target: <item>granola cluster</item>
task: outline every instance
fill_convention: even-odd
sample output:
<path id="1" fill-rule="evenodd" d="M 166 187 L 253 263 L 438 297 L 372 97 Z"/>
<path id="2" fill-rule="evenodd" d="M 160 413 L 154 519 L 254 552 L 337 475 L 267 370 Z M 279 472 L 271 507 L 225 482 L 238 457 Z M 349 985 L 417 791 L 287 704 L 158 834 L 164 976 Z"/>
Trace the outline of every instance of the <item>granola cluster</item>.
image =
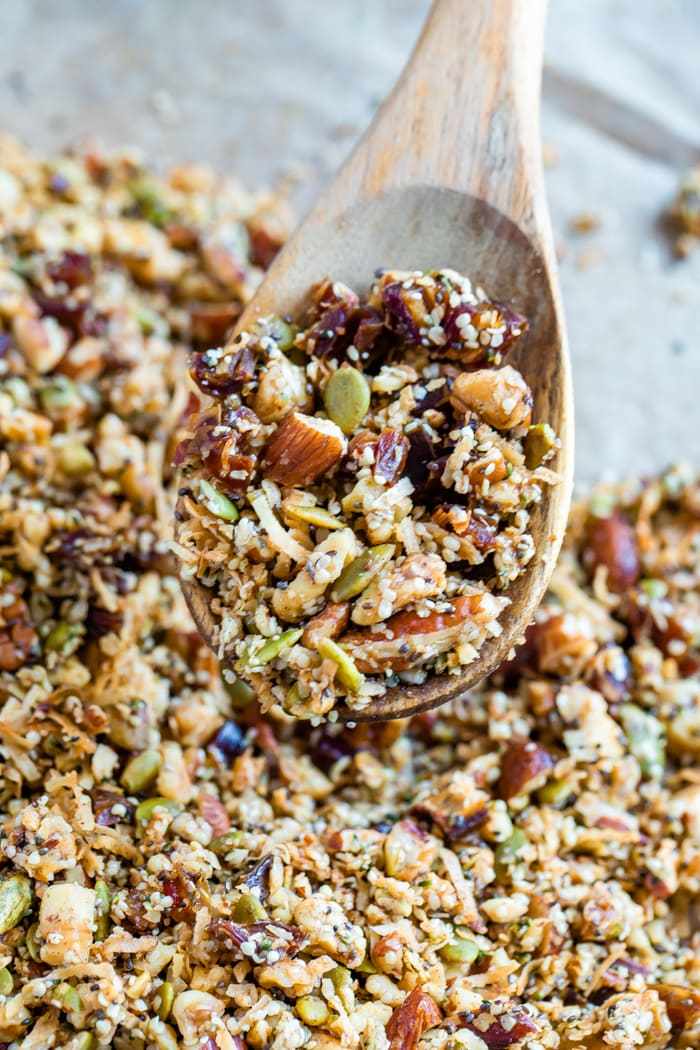
<path id="1" fill-rule="evenodd" d="M 527 327 L 524 318 L 495 303 L 454 270 L 425 273 L 381 272 L 364 300 L 341 283 L 326 280 L 313 289 L 312 303 L 298 327 L 276 316 L 261 320 L 223 347 L 194 354 L 190 374 L 208 400 L 190 422 L 191 435 L 177 450 L 184 478 L 176 546 L 186 574 L 207 587 L 217 653 L 251 686 L 266 709 L 277 703 L 295 717 L 315 720 L 333 711 L 339 700 L 359 711 L 392 686 L 423 682 L 430 673 L 455 673 L 475 659 L 485 640 L 500 633 L 508 586 L 523 573 L 535 550 L 530 527 L 531 508 L 558 478 L 548 465 L 558 443 L 547 422 L 532 420 L 533 395 L 519 372 L 502 360 Z"/>
<path id="2" fill-rule="evenodd" d="M 700 776 L 700 481 L 687 470 L 599 492 L 573 511 L 569 538 L 547 598 L 523 645 L 498 677 L 452 706 L 400 723 L 315 727 L 260 708 L 240 684 L 222 687 L 215 659 L 192 631 L 165 542 L 176 482 L 166 464 L 186 430 L 185 354 L 213 342 L 210 326 L 234 315 L 257 278 L 260 245 L 273 246 L 279 229 L 270 209 L 196 168 L 148 181 L 150 206 L 133 200 L 133 178 L 147 175 L 130 157 L 93 154 L 45 162 L 3 140 L 0 144 L 0 549 L 0 1045 L 15 1050 L 559 1050 L 690 1050 L 700 1044 Z M 178 257 L 179 277 L 155 274 L 145 253 L 121 256 L 104 242 L 106 224 L 120 222 Z M 225 239 L 231 266 L 214 273 L 203 249 L 209 236 Z M 68 362 L 90 358 L 89 372 L 70 374 Z M 60 339 L 66 346 L 51 366 L 45 354 Z M 221 279 L 236 265 L 237 288 Z"/>

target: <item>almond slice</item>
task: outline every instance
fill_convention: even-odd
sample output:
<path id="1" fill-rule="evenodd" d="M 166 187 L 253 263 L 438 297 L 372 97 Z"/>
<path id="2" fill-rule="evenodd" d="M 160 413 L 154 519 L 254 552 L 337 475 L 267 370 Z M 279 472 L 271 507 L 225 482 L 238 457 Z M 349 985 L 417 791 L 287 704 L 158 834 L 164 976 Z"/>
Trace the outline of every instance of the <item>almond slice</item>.
<path id="1" fill-rule="evenodd" d="M 338 464 L 346 452 L 347 442 L 340 428 L 330 420 L 309 416 L 295 410 L 287 416 L 273 433 L 266 446 L 262 463 L 262 467 L 265 477 L 280 484 L 291 486 L 306 486 Z"/>

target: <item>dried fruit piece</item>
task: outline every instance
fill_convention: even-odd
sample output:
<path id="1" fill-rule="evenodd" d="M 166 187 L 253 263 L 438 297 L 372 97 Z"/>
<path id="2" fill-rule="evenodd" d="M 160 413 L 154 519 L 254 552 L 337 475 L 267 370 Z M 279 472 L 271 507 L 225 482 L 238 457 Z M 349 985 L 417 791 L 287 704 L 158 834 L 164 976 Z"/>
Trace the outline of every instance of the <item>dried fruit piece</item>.
<path id="1" fill-rule="evenodd" d="M 600 566 L 607 570 L 606 581 L 608 589 L 619 594 L 636 583 L 640 575 L 640 557 L 636 535 L 633 526 L 618 512 L 613 512 L 608 517 L 596 518 L 590 522 L 584 547 L 581 558 L 591 577 Z"/>
<path id="2" fill-rule="evenodd" d="M 402 475 L 407 459 L 410 446 L 408 438 L 398 430 L 390 428 L 384 428 L 380 433 L 374 452 L 374 460 L 373 475 L 375 479 L 393 485 Z"/>
<path id="3" fill-rule="evenodd" d="M 521 1007 L 515 1006 L 497 1014 L 489 1011 L 489 1007 L 485 1006 L 476 1013 L 464 1011 L 446 1018 L 442 1026 L 452 1032 L 466 1028 L 483 1041 L 489 1050 L 508 1050 L 517 1046 L 524 1039 L 539 1031 L 539 1026 Z"/>
<path id="4" fill-rule="evenodd" d="M 350 435 L 360 426 L 369 409 L 371 397 L 369 383 L 363 374 L 353 367 L 343 366 L 332 374 L 324 391 L 323 398 L 326 411 L 330 419 L 340 427 L 344 434 Z"/>
<path id="5" fill-rule="evenodd" d="M 416 1050 L 423 1033 L 441 1023 L 442 1018 L 441 1013 L 434 999 L 417 986 L 394 1011 L 386 1027 L 386 1034 L 389 1041 L 389 1050 Z"/>
<path id="6" fill-rule="evenodd" d="M 266 477 L 281 484 L 301 487 L 311 484 L 315 479 L 329 471 L 341 461 L 346 449 L 346 440 L 340 428 L 333 421 L 305 415 L 296 411 L 285 418 L 270 438 L 264 450 L 262 469 Z"/>
<path id="7" fill-rule="evenodd" d="M 544 747 L 531 740 L 518 738 L 510 740 L 501 759 L 501 772 L 497 787 L 498 796 L 507 801 L 512 798 L 535 789 L 546 774 L 555 764 L 554 758 Z"/>

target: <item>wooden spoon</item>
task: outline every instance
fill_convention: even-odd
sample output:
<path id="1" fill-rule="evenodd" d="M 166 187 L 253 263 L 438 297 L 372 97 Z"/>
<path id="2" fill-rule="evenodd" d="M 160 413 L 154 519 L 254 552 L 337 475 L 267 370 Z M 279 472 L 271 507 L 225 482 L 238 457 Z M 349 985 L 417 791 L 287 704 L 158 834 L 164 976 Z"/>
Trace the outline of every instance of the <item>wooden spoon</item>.
<path id="1" fill-rule="evenodd" d="M 562 481 L 549 491 L 532 515 L 532 525 L 537 551 L 527 570 L 506 591 L 511 603 L 503 617 L 503 634 L 482 646 L 478 659 L 457 675 L 431 675 L 424 684 L 394 687 L 361 714 L 339 706 L 338 717 L 354 721 L 402 717 L 431 708 L 463 693 L 498 666 L 525 631 L 545 591 L 561 545 L 569 509 L 573 463 L 573 416 L 568 351 L 556 274 L 556 266 L 542 175 L 539 105 L 546 0 L 436 0 L 414 52 L 392 94 L 329 189 L 276 258 L 257 293 L 242 315 L 239 328 L 268 313 L 297 315 L 306 302 L 310 286 L 327 274 L 365 292 L 376 267 L 423 270 L 449 266 L 469 276 L 496 299 L 513 306 L 530 320 L 529 332 L 517 341 L 507 360 L 522 373 L 534 392 L 534 419 L 552 423 L 563 445 L 553 465 Z M 211 642 L 215 625 L 209 609 L 210 590 L 183 578 L 183 587 L 191 612 L 205 639 Z"/>

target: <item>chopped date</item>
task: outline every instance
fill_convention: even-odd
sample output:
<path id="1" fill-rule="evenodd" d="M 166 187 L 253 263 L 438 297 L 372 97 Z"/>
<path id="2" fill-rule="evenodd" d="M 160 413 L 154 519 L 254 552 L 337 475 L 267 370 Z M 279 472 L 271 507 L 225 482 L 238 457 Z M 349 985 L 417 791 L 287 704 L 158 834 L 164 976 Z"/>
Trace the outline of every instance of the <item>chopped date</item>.
<path id="1" fill-rule="evenodd" d="M 128 800 L 122 793 L 101 788 L 95 788 L 91 793 L 93 808 L 96 824 L 100 826 L 112 827 L 121 822 L 128 822 L 132 820 L 136 805 Z"/>
<path id="2" fill-rule="evenodd" d="M 219 350 L 207 350 L 194 353 L 190 359 L 189 370 L 192 378 L 202 392 L 215 398 L 223 398 L 240 391 L 244 385 L 252 380 L 255 376 L 257 361 L 253 352 L 246 347 L 238 348 L 234 345 L 223 352 Z"/>
<path id="3" fill-rule="evenodd" d="M 451 382 L 446 379 L 443 379 L 428 388 L 423 384 L 416 384 L 413 388 L 415 405 L 411 412 L 412 417 L 420 417 L 429 411 L 441 410 L 445 405 L 449 404 L 449 397 Z"/>
<path id="4" fill-rule="evenodd" d="M 445 346 L 440 348 L 440 355 L 473 367 L 498 362 L 516 340 L 528 327 L 526 319 L 516 312 L 500 304 L 489 302 L 472 304 L 462 304 L 447 311 L 443 325 L 447 341 Z M 496 330 L 487 344 L 481 342 L 480 333 L 490 329 Z"/>
<path id="5" fill-rule="evenodd" d="M 481 1039 L 490 1050 L 509 1050 L 527 1037 L 539 1032 L 539 1026 L 524 1010 L 516 1008 L 495 1016 L 485 1008 L 476 1013 L 463 1011 L 446 1019 L 443 1025 L 451 1034 L 460 1029 L 468 1029 Z"/>
<path id="6" fill-rule="evenodd" d="M 246 887 L 250 890 L 258 890 L 261 900 L 265 900 L 269 894 L 269 878 L 274 858 L 272 853 L 265 855 L 256 862 L 243 878 Z"/>
<path id="7" fill-rule="evenodd" d="M 376 479 L 380 479 L 389 484 L 394 484 L 401 476 L 406 463 L 409 450 L 409 441 L 400 431 L 386 427 L 380 434 L 375 449 L 375 460 L 373 472 Z"/>
<path id="8" fill-rule="evenodd" d="M 421 425 L 416 427 L 407 434 L 409 445 L 405 467 L 405 473 L 411 481 L 418 494 L 422 497 L 430 492 L 439 490 L 441 486 L 440 479 L 442 472 L 438 462 L 439 451 L 426 428 Z"/>
<path id="9" fill-rule="evenodd" d="M 111 611 L 91 604 L 88 610 L 86 622 L 86 633 L 89 638 L 100 638 L 112 633 L 118 634 L 121 629 L 123 618 L 121 613 Z"/>
<path id="10" fill-rule="evenodd" d="M 509 741 L 501 760 L 501 771 L 496 791 L 499 797 L 507 801 L 526 791 L 533 782 L 553 768 L 555 760 L 547 750 L 537 743 L 525 738 L 517 738 Z"/>
<path id="11" fill-rule="evenodd" d="M 589 524 L 582 554 L 582 562 L 592 578 L 599 566 L 607 570 L 607 585 L 610 590 L 619 594 L 635 584 L 640 577 L 640 555 L 635 531 L 632 525 L 617 511 L 605 518 L 595 518 Z"/>
<path id="12" fill-rule="evenodd" d="M 447 843 L 453 843 L 465 837 L 483 825 L 488 819 L 488 808 L 479 806 L 468 813 L 461 813 L 433 804 L 429 798 L 424 801 L 414 805 L 410 811 L 412 815 L 435 824 L 441 831 Z"/>
<path id="13" fill-rule="evenodd" d="M 195 918 L 195 909 L 200 899 L 201 895 L 192 877 L 178 866 L 174 867 L 173 875 L 162 878 L 162 893 L 172 898 L 172 905 L 170 911 L 176 921 L 183 921 L 190 922 Z"/>
<path id="14" fill-rule="evenodd" d="M 417 986 L 394 1011 L 386 1026 L 386 1034 L 390 1044 L 389 1050 L 416 1050 L 422 1036 L 428 1030 L 438 1025 L 442 1020 L 442 1015 L 437 1004 L 433 998 Z"/>
<path id="15" fill-rule="evenodd" d="M 78 330 L 88 305 L 84 300 L 73 297 L 49 296 L 35 289 L 32 294 L 42 316 L 53 318 L 61 325 L 74 331 Z"/>
<path id="16" fill-rule="evenodd" d="M 225 409 L 221 414 L 216 410 L 211 410 L 193 418 L 194 433 L 186 451 L 187 456 L 199 456 L 205 468 L 228 492 L 235 493 L 246 488 L 250 481 L 255 465 L 255 458 L 248 454 L 252 440 L 258 434 L 262 424 L 253 411 L 245 407 L 240 407 L 234 410 Z"/>
<path id="17" fill-rule="evenodd" d="M 243 957 L 262 962 L 267 960 L 268 953 L 274 952 L 278 958 L 294 958 L 305 944 L 307 939 L 306 934 L 299 928 L 286 923 L 269 920 L 246 924 L 238 924 L 226 919 L 215 919 L 210 926 L 211 934 L 226 947 Z M 245 944 L 246 950 L 241 950 Z"/>
<path id="18" fill-rule="evenodd" d="M 13 587 L 8 587 L 3 593 L 3 602 L 0 612 L 0 670 L 13 672 L 25 665 L 39 658 L 39 641 L 31 619 L 28 605 L 16 592 Z"/>
<path id="19" fill-rule="evenodd" d="M 90 283 L 93 277 L 93 267 L 91 259 L 86 253 L 73 250 L 67 250 L 58 259 L 48 262 L 46 266 L 47 275 L 55 282 L 65 284 L 70 291 Z"/>

